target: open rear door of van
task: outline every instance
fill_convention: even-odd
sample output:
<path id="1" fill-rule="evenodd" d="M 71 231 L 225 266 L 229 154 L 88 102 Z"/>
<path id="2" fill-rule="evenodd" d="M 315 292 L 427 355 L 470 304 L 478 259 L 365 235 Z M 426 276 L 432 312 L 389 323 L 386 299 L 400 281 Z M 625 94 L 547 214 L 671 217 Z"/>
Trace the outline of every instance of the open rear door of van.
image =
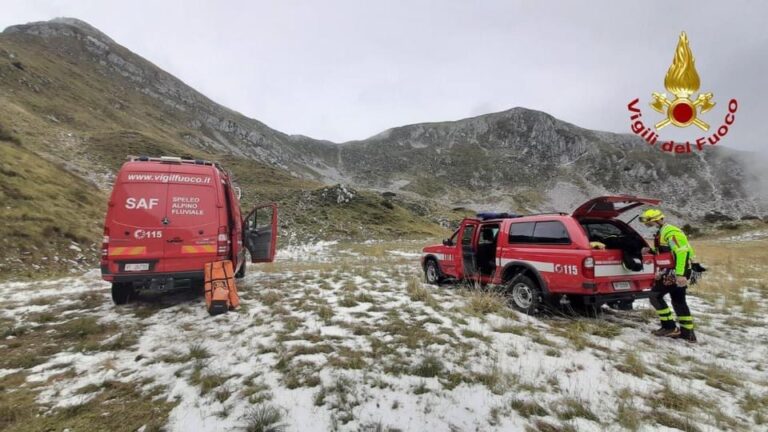
<path id="1" fill-rule="evenodd" d="M 661 201 L 657 199 L 639 197 L 628 195 L 616 195 L 614 196 L 603 196 L 592 199 L 579 206 L 573 213 L 572 216 L 578 219 L 585 217 L 596 218 L 615 218 L 625 212 L 644 205 L 658 205 Z"/>
<path id="2" fill-rule="evenodd" d="M 216 189 L 220 187 L 212 173 L 210 167 L 191 165 L 170 165 L 165 217 L 163 221 L 165 225 L 164 239 L 165 243 L 164 256 L 166 263 L 166 272 L 192 272 L 202 270 L 205 263 L 217 260 L 217 238 L 222 229 L 226 229 L 226 216 L 222 216 L 224 199 Z"/>
<path id="3" fill-rule="evenodd" d="M 257 205 L 248 215 L 244 220 L 243 237 L 244 235 L 244 243 L 251 256 L 251 262 L 255 263 L 264 262 L 270 262 L 274 261 L 277 240 L 278 216 L 276 203 L 266 203 Z"/>

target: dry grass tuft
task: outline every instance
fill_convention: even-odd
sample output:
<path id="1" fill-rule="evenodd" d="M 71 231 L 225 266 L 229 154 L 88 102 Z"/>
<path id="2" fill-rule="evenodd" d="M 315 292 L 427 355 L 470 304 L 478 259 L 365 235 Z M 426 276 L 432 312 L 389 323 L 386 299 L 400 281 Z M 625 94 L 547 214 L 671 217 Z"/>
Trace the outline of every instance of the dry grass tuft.
<path id="1" fill-rule="evenodd" d="M 525 418 L 529 418 L 532 416 L 545 416 L 549 415 L 549 411 L 537 402 L 533 401 L 518 399 L 512 399 L 510 402 L 510 406 L 522 416 Z"/>
<path id="2" fill-rule="evenodd" d="M 463 291 L 468 300 L 465 308 L 466 312 L 476 316 L 481 316 L 489 314 L 495 314 L 507 308 L 507 304 L 505 296 L 500 291 L 488 288 L 482 288 L 480 289 L 472 289 Z"/>
<path id="3" fill-rule="evenodd" d="M 413 374 L 417 376 L 426 377 L 436 377 L 443 371 L 445 367 L 442 360 L 438 357 L 434 355 L 429 355 L 424 357 L 420 363 L 413 369 Z"/>
<path id="4" fill-rule="evenodd" d="M 286 426 L 282 423 L 284 416 L 284 412 L 280 409 L 268 404 L 259 404 L 248 411 L 245 418 L 245 432 L 281 432 L 286 430 Z"/>
<path id="5" fill-rule="evenodd" d="M 768 393 L 761 395 L 757 395 L 750 392 L 747 392 L 739 402 L 740 406 L 745 413 L 752 415 L 753 419 L 757 425 L 763 425 L 768 424 Z"/>
<path id="6" fill-rule="evenodd" d="M 616 396 L 618 400 L 617 413 L 617 421 L 620 425 L 629 430 L 634 431 L 638 430 L 642 424 L 643 420 L 644 414 L 638 407 L 635 401 L 636 396 L 632 389 L 627 387 L 616 390 Z"/>
<path id="7" fill-rule="evenodd" d="M 733 392 L 733 390 L 742 387 L 743 377 L 738 373 L 713 364 L 707 364 L 703 365 L 698 365 L 693 367 L 691 372 L 693 377 L 705 380 L 705 383 L 711 387 L 717 388 L 729 392 Z"/>
<path id="8" fill-rule="evenodd" d="M 420 278 L 416 277 L 411 277 L 407 283 L 406 290 L 409 297 L 412 301 L 417 301 L 422 302 L 426 305 L 436 309 L 440 306 L 433 296 L 428 287 L 423 284 Z"/>
<path id="9" fill-rule="evenodd" d="M 616 369 L 622 372 L 630 374 L 642 378 L 650 372 L 640 357 L 631 351 L 626 351 L 623 361 L 616 366 Z"/>
<path id="10" fill-rule="evenodd" d="M 595 413 L 589 408 L 586 401 L 572 397 L 566 397 L 559 401 L 558 404 L 557 417 L 562 420 L 570 420 L 576 418 L 582 418 L 599 423 L 599 419 Z"/>

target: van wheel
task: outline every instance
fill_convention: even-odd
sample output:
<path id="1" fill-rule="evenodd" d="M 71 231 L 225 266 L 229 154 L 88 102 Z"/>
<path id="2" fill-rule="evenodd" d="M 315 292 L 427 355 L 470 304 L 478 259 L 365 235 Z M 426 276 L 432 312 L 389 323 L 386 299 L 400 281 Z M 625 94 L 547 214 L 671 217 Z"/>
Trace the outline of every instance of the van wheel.
<path id="1" fill-rule="evenodd" d="M 439 267 L 437 263 L 434 259 L 429 259 L 426 263 L 424 269 L 426 283 L 434 285 L 439 285 L 444 279 L 440 271 Z"/>
<path id="2" fill-rule="evenodd" d="M 114 304 L 118 305 L 122 305 L 128 303 L 134 296 L 135 292 L 132 283 L 112 283 L 111 293 Z"/>
<path id="3" fill-rule="evenodd" d="M 534 314 L 539 308 L 543 300 L 541 291 L 537 284 L 528 277 L 523 275 L 519 275 L 514 277 L 508 282 L 506 290 L 511 306 L 518 310 L 527 314 Z"/>
<path id="4" fill-rule="evenodd" d="M 248 265 L 244 261 L 240 269 L 235 273 L 234 277 L 237 279 L 241 279 L 245 277 L 246 273 L 246 266 Z"/>
<path id="5" fill-rule="evenodd" d="M 632 300 L 619 300 L 614 302 L 608 303 L 608 306 L 613 309 L 626 311 L 631 310 L 633 310 L 633 305 L 634 301 Z"/>

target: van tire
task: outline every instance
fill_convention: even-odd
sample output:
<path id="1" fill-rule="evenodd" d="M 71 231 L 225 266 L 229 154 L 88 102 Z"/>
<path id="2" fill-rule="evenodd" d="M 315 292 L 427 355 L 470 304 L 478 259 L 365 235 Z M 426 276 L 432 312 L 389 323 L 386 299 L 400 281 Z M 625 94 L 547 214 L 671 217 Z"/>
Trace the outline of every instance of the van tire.
<path id="1" fill-rule="evenodd" d="M 424 266 L 425 281 L 429 284 L 434 285 L 439 285 L 444 279 L 440 270 L 438 264 L 435 259 L 430 258 L 426 262 Z"/>
<path id="2" fill-rule="evenodd" d="M 132 283 L 112 283 L 111 293 L 113 301 L 115 305 L 122 305 L 127 303 L 133 299 L 135 292 Z"/>
<path id="3" fill-rule="evenodd" d="M 619 300 L 614 302 L 608 303 L 608 306 L 613 309 L 618 310 L 626 311 L 633 310 L 633 306 L 634 300 Z"/>
<path id="4" fill-rule="evenodd" d="M 543 302 L 543 297 L 542 292 L 537 283 L 525 275 L 517 275 L 507 282 L 506 289 L 506 293 L 508 297 L 508 302 L 514 309 L 531 315 L 536 313 L 540 308 Z"/>
<path id="5" fill-rule="evenodd" d="M 247 266 L 246 262 L 243 262 L 240 269 L 235 273 L 234 277 L 237 279 L 241 279 L 245 277 L 246 273 L 246 266 Z"/>

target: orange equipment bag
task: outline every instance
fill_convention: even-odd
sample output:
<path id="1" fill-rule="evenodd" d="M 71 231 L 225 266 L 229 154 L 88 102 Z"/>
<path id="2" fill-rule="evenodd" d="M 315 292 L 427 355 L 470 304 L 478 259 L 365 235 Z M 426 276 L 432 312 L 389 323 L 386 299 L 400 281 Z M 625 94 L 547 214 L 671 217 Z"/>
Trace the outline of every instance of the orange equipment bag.
<path id="1" fill-rule="evenodd" d="M 231 260 L 224 260 L 207 263 L 205 265 L 205 297 L 207 309 L 210 315 L 216 315 L 227 312 L 230 309 L 238 308 L 240 303 L 235 284 L 233 266 Z"/>

